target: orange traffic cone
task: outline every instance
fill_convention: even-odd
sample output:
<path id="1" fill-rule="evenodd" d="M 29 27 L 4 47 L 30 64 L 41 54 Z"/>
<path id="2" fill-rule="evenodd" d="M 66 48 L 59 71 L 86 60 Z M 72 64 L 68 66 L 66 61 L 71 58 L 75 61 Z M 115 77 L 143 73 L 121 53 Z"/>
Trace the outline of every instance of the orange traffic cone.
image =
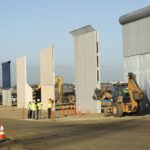
<path id="1" fill-rule="evenodd" d="M 2 124 L 0 127 L 0 141 L 7 139 L 6 138 L 5 134 L 4 133 L 4 128 Z"/>

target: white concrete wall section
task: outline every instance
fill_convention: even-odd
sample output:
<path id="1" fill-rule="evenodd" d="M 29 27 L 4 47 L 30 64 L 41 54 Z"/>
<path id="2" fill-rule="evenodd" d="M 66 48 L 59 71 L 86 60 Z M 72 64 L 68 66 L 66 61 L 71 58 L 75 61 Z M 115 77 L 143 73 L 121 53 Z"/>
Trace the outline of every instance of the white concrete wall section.
<path id="1" fill-rule="evenodd" d="M 93 97 L 94 89 L 97 88 L 95 87 L 100 88 L 100 82 L 99 63 L 99 50 L 98 45 L 99 47 L 99 41 L 98 32 L 94 30 L 91 26 L 88 26 L 81 28 L 71 32 L 71 33 L 74 37 L 75 53 L 75 74 L 76 94 L 76 100 L 77 110 L 79 105 L 81 106 L 81 112 L 85 113 L 88 112 L 92 113 L 96 113 L 100 112 L 100 108 L 99 103 L 93 100 L 92 95 Z"/>
<path id="2" fill-rule="evenodd" d="M 131 20 L 123 25 L 123 41 L 124 61 L 124 78 L 127 83 L 127 81 L 129 72 L 133 72 L 137 77 L 137 81 L 142 89 L 145 91 L 145 95 L 143 99 L 142 104 L 143 112 L 150 112 L 150 78 L 149 80 L 150 74 L 150 41 L 149 43 L 150 35 L 150 13 L 149 8 L 144 9 L 130 13 L 130 15 L 124 15 L 126 16 L 121 18 L 126 18 L 130 19 L 129 17 L 132 15 L 133 15 Z M 134 19 L 139 16 L 141 17 L 137 20 L 134 20 Z M 143 14 L 144 10 L 146 14 L 144 16 Z M 135 15 L 132 14 L 134 14 L 135 12 Z"/>
<path id="3" fill-rule="evenodd" d="M 55 73 L 54 56 L 54 49 L 52 48 L 46 48 L 41 50 L 40 59 L 40 76 L 41 82 L 40 80 L 41 84 L 41 98 L 43 105 L 43 109 L 47 109 L 48 99 L 51 98 L 54 100 L 55 100 Z"/>
<path id="4" fill-rule="evenodd" d="M 32 100 L 32 88 L 28 85 L 27 80 L 26 62 L 26 57 L 21 57 L 23 58 L 18 58 L 16 61 L 16 70 L 17 74 L 16 72 L 17 77 L 16 82 L 17 80 L 17 107 L 22 108 L 28 108 L 28 102 Z"/>
<path id="5" fill-rule="evenodd" d="M 12 102 L 11 93 L 11 89 L 7 90 L 2 90 L 2 97 L 3 101 L 2 102 L 3 106 L 12 106 Z"/>
<path id="6" fill-rule="evenodd" d="M 125 57 L 130 56 L 134 56 L 134 55 L 150 53 L 150 41 L 149 43 L 150 35 L 150 17 L 147 17 L 142 19 L 123 25 L 123 45 L 124 55 Z"/>

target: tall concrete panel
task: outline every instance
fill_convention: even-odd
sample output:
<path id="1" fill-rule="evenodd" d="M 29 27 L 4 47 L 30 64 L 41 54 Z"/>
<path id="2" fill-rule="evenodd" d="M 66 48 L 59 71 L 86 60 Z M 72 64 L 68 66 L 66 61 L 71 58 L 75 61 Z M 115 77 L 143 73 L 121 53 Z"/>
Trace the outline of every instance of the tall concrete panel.
<path id="1" fill-rule="evenodd" d="M 2 95 L 2 102 L 3 106 L 12 106 L 11 90 L 11 65 L 10 67 L 11 61 L 7 61 L 7 62 L 2 63 L 2 90 L 3 88 Z"/>
<path id="2" fill-rule="evenodd" d="M 74 37 L 75 57 L 75 75 L 76 95 L 76 102 L 77 110 L 79 105 L 82 113 L 90 112 L 91 113 L 95 113 L 100 112 L 100 105 L 98 102 L 94 101 L 92 97 L 94 92 L 95 87 L 96 88 L 100 88 L 100 81 L 99 62 L 99 35 L 97 31 L 92 27 L 89 25 L 78 29 L 71 32 L 70 32 L 73 36 Z"/>
<path id="3" fill-rule="evenodd" d="M 141 88 L 145 91 L 145 95 L 143 100 L 142 102 L 142 106 L 143 112 L 147 113 L 150 112 L 150 77 L 149 79 L 150 73 L 150 41 L 149 43 L 150 35 L 150 6 L 145 8 L 144 8 L 130 13 L 120 17 L 120 22 L 123 26 L 122 25 L 123 37 L 123 41 L 124 61 L 124 77 L 126 82 L 127 80 L 127 76 L 128 72 L 132 72 L 136 74 L 137 78 L 137 80 Z"/>
<path id="4" fill-rule="evenodd" d="M 28 108 L 28 102 L 31 101 L 32 101 L 32 88 L 28 85 L 27 80 L 27 76 L 26 61 L 26 57 L 20 57 L 22 58 L 18 58 L 16 61 L 16 72 L 17 78 L 16 76 L 17 86 L 17 107 L 22 108 Z"/>
<path id="5" fill-rule="evenodd" d="M 55 85 L 55 73 L 54 56 L 54 51 L 53 47 L 51 48 L 46 48 L 41 50 L 40 57 L 40 74 L 41 90 L 41 98 L 43 105 L 43 109 L 47 109 L 48 99 L 51 98 L 54 100 L 55 100 L 55 87 L 54 89 Z"/>
<path id="6" fill-rule="evenodd" d="M 140 19 L 140 20 L 123 25 L 123 42 L 124 56 L 126 57 L 130 56 L 139 55 L 143 54 L 150 53 L 150 41 L 149 43 L 150 35 L 150 17 L 148 17 L 146 18 Z"/>
<path id="7" fill-rule="evenodd" d="M 150 53 L 150 41 L 149 43 L 150 35 L 150 6 L 143 8 L 132 12 L 122 16 L 119 19 L 120 24 L 123 25 L 123 45 L 124 57 L 132 56 L 136 55 L 140 55 L 148 53 Z"/>
<path id="8" fill-rule="evenodd" d="M 2 93 L 2 102 L 3 106 L 12 106 L 12 102 L 11 93 L 11 89 L 7 89 L 9 90 L 3 90 Z"/>

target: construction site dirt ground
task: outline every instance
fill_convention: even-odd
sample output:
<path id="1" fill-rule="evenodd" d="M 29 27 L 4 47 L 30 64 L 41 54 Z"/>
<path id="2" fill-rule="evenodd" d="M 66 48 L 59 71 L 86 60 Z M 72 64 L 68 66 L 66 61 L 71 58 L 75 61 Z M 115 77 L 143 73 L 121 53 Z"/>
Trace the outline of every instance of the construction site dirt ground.
<path id="1" fill-rule="evenodd" d="M 140 116 L 127 116 L 119 118 L 116 118 L 112 116 L 105 118 L 102 114 L 96 115 L 85 115 L 69 116 L 61 118 L 57 118 L 53 121 L 46 118 L 39 120 L 34 120 L 22 119 L 21 115 L 21 111 L 17 109 L 9 107 L 10 108 L 0 106 L 0 121 L 3 125 L 5 129 L 5 135 L 11 140 L 1 143 L 0 144 L 0 150 L 99 150 L 97 149 L 106 150 L 134 150 L 132 149 L 141 150 L 146 150 L 150 149 L 150 115 Z"/>

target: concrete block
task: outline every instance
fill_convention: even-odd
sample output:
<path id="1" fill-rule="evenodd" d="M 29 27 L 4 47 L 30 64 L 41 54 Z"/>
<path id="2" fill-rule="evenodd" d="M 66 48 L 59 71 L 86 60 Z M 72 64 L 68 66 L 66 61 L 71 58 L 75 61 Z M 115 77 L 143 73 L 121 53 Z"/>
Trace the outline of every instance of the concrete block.
<path id="1" fill-rule="evenodd" d="M 2 105 L 5 106 L 12 106 L 12 102 L 11 93 L 11 89 L 7 90 L 2 90 Z"/>
<path id="2" fill-rule="evenodd" d="M 48 99 L 51 98 L 54 100 L 55 100 L 55 94 L 54 96 L 55 91 L 55 87 L 53 86 L 42 86 L 41 89 L 41 97 L 43 105 L 43 109 L 46 110 L 47 110 L 48 103 Z"/>

